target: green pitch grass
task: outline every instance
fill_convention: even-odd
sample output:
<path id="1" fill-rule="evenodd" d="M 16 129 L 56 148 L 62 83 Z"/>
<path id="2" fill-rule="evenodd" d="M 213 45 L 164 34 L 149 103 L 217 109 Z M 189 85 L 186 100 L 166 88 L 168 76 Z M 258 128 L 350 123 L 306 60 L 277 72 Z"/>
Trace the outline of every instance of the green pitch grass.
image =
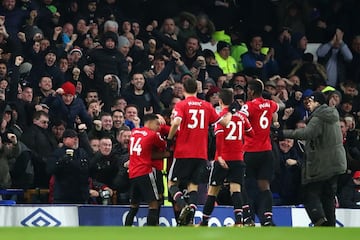
<path id="1" fill-rule="evenodd" d="M 282 227 L 260 228 L 261 227 L 249 228 L 213 227 L 212 228 L 178 227 L 98 227 L 48 228 L 2 227 L 0 230 L 0 239 L 29 240 L 126 240 L 138 239 L 143 240 L 192 240 L 203 239 L 210 240 L 246 239 L 257 240 L 261 239 L 272 240 L 328 240 L 333 239 L 340 240 L 344 239 L 346 240 L 359 239 L 360 228 L 288 228 Z"/>

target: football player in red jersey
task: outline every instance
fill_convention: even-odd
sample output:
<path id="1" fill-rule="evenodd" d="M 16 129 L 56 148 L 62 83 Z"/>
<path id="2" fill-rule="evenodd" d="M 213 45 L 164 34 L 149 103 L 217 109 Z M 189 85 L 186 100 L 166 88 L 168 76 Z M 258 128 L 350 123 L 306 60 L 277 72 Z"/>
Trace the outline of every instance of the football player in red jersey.
<path id="1" fill-rule="evenodd" d="M 217 196 L 223 183 L 226 178 L 230 183 L 230 188 L 231 198 L 234 206 L 235 224 L 241 226 L 242 224 L 242 204 L 241 187 L 244 183 L 245 167 L 243 160 L 243 138 L 244 134 L 250 135 L 254 134 L 250 123 L 245 115 L 241 112 L 237 112 L 232 115 L 230 122 L 225 127 L 217 123 L 215 128 L 216 142 L 216 151 L 215 160 L 213 163 L 209 184 L 208 195 L 203 211 L 203 216 L 200 225 L 203 226 L 208 226 L 208 222 L 211 216 Z M 229 106 L 233 101 L 233 94 L 230 90 L 222 89 L 219 95 L 220 98 L 219 103 L 222 110 L 219 116 L 222 116 L 229 112 Z"/>
<path id="2" fill-rule="evenodd" d="M 246 165 L 246 178 L 251 179 L 256 179 L 259 190 L 259 195 L 256 200 L 259 201 L 254 205 L 258 206 L 256 212 L 261 222 L 262 226 L 274 226 L 272 219 L 272 193 L 270 189 L 270 183 L 273 176 L 273 159 L 272 146 L 270 136 L 270 127 L 274 121 L 274 125 L 278 126 L 277 117 L 278 105 L 274 101 L 262 98 L 262 94 L 265 87 L 260 79 L 255 79 L 248 82 L 247 92 L 248 100 L 246 104 L 242 106 L 241 111 L 248 117 L 255 134 L 252 136 L 245 136 L 244 153 L 245 151 L 244 158 Z M 244 219 L 246 225 L 247 219 Z"/>
<path id="3" fill-rule="evenodd" d="M 178 225 L 187 225 L 193 221 L 193 217 L 197 207 L 198 189 L 198 185 L 201 180 L 202 173 L 206 168 L 206 162 L 208 158 L 208 128 L 210 124 L 219 122 L 226 125 L 230 121 L 231 113 L 227 114 L 222 117 L 218 116 L 213 106 L 209 103 L 196 97 L 197 89 L 197 85 L 196 80 L 190 78 L 184 81 L 185 99 L 177 103 L 173 110 L 172 118 L 173 118 L 168 138 L 169 141 L 173 139 L 176 132 L 177 134 L 174 152 L 174 160 L 170 169 L 168 183 L 169 191 L 174 200 L 182 209 L 178 219 Z M 188 205 L 184 199 L 183 194 L 179 188 L 179 184 L 183 184 L 186 183 L 189 196 Z"/>
<path id="4" fill-rule="evenodd" d="M 154 226 L 158 224 L 158 212 L 159 204 L 158 206 L 159 195 L 156 183 L 155 169 L 153 169 L 152 154 L 155 149 L 166 149 L 166 141 L 163 140 L 158 132 L 160 124 L 157 114 L 147 114 L 143 116 L 144 126 L 145 127 L 133 129 L 131 134 L 129 148 L 129 177 L 131 182 L 130 199 L 131 199 L 130 210 L 126 218 L 125 225 L 130 227 L 133 223 L 133 219 L 139 208 L 139 204 L 143 200 L 149 204 L 149 210 L 147 218 L 147 226 Z"/>

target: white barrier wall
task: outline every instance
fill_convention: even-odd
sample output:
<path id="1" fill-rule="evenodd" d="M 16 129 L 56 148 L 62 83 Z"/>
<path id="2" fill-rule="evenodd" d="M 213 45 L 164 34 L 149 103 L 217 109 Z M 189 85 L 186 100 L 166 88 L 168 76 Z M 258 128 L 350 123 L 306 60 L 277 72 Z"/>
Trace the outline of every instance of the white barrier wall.
<path id="1" fill-rule="evenodd" d="M 38 227 L 65 227 L 88 226 L 123 226 L 129 209 L 127 206 L 99 205 L 19 205 L 13 206 L 0 206 L 0 226 L 8 227 L 13 226 Z M 292 207 L 273 207 L 274 221 L 278 226 L 311 227 L 310 220 L 307 216 L 305 209 Z M 336 209 L 337 227 L 360 227 L 360 209 Z M 226 206 L 217 206 L 214 210 L 212 217 L 210 220 L 211 226 L 224 226 L 233 224 L 233 211 L 232 207 Z M 176 227 L 176 223 L 173 212 L 172 207 L 164 207 L 161 209 L 160 226 Z M 141 207 L 134 221 L 134 226 L 142 226 L 146 225 L 147 207 Z M 202 215 L 202 206 L 199 206 L 198 210 L 195 215 L 195 224 L 200 222 Z M 258 220 L 255 222 L 259 225 Z"/>
<path id="2" fill-rule="evenodd" d="M 360 225 L 360 209 L 336 209 L 336 226 L 339 227 L 359 227 Z M 307 215 L 305 209 L 301 208 L 294 208 L 293 207 L 291 217 L 292 215 L 292 226 L 297 227 L 306 227 L 311 225 L 311 222 Z"/>
<path id="3" fill-rule="evenodd" d="M 78 207 L 74 206 L 57 206 L 55 207 L 51 206 L 43 207 L 40 205 L 38 206 L 30 206 L 32 207 L 24 206 L 0 206 L 0 226 L 12 227 L 17 226 L 47 227 L 52 227 L 61 226 L 68 227 L 79 226 Z"/>

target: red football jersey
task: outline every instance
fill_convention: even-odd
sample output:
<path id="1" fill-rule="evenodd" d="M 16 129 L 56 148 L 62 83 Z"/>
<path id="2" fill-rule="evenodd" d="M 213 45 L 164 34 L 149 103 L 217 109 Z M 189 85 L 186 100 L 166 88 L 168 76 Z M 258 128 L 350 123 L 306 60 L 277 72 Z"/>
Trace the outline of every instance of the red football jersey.
<path id="1" fill-rule="evenodd" d="M 231 160 L 243 161 L 243 142 L 244 134 L 252 132 L 252 127 L 250 123 L 245 114 L 241 112 L 236 112 L 238 113 L 233 114 L 230 122 L 225 127 L 217 123 L 215 128 L 216 142 L 216 149 L 215 160 L 218 160 L 218 156 L 221 156 L 224 160 L 228 160 L 233 161 Z M 228 112 L 228 108 L 224 108 L 220 115 L 223 116 Z"/>
<path id="2" fill-rule="evenodd" d="M 154 168 L 161 171 L 164 170 L 164 160 L 162 159 L 151 159 L 153 160 L 152 165 Z M 166 125 L 160 125 L 160 127 L 159 132 L 162 137 L 167 136 L 169 132 L 170 128 L 170 126 Z M 165 147 L 164 149 L 160 149 L 160 151 L 165 151 Z"/>
<path id="3" fill-rule="evenodd" d="M 254 131 L 254 136 L 251 137 L 245 136 L 244 152 L 259 152 L 272 150 L 272 147 L 270 137 L 270 129 L 272 122 L 272 117 L 273 113 L 277 112 L 279 107 L 277 103 L 271 100 L 266 99 L 262 98 L 257 98 L 249 101 L 244 105 L 241 110 L 248 118 Z"/>
<path id="4" fill-rule="evenodd" d="M 177 103 L 174 108 L 172 116 L 175 120 L 175 118 L 181 118 L 181 122 L 177 134 L 175 146 L 174 155 L 175 158 L 193 158 L 208 159 L 208 129 L 209 125 L 218 121 L 219 117 L 214 108 L 210 103 L 200 99 L 194 96 L 191 96 Z"/>
<path id="5" fill-rule="evenodd" d="M 129 148 L 129 155 L 130 159 L 129 168 L 129 178 L 134 178 L 140 176 L 146 175 L 152 171 L 153 164 L 152 159 L 152 149 L 165 149 L 167 143 L 161 138 L 160 134 L 145 127 L 139 128 L 133 129 L 131 134 Z"/>

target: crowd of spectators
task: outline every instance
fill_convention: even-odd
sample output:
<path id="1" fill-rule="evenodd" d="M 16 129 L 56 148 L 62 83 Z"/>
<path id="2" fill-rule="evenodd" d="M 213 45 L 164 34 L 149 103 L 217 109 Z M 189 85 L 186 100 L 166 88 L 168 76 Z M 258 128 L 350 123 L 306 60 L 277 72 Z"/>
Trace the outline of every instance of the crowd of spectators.
<path id="1" fill-rule="evenodd" d="M 111 196 L 116 189 L 120 203 L 127 203 L 126 168 L 128 164 L 127 148 L 130 130 L 143 125 L 142 118 L 147 113 L 159 113 L 168 124 L 173 105 L 184 98 L 182 81 L 187 78 L 196 78 L 198 85 L 197 96 L 208 101 L 216 108 L 218 104 L 218 93 L 221 88 L 231 88 L 234 92 L 234 107 L 239 108 L 246 100 L 246 82 L 253 78 L 260 78 L 264 83 L 267 97 L 277 102 L 280 107 L 279 118 L 282 128 L 303 128 L 309 115 L 303 104 L 303 99 L 314 91 L 324 92 L 328 104 L 339 111 L 344 144 L 347 154 L 348 170 L 339 183 L 339 198 L 347 194 L 340 192 L 347 189 L 354 173 L 360 170 L 360 104 L 358 91 L 360 86 L 360 35 L 359 18 L 360 2 L 355 0 L 282 1 L 258 0 L 249 1 L 233 0 L 168 1 L 164 0 L 133 1 L 107 0 L 2 0 L 0 8 L 0 102 L 1 126 L 0 163 L 1 169 L 0 188 L 47 188 L 51 190 L 60 178 L 52 165 L 48 166 L 56 154 L 64 154 L 64 139 L 79 137 L 80 150 L 89 161 L 80 163 L 87 167 L 82 180 L 89 188 L 93 202 L 98 202 L 102 192 L 107 191 Z M 301 203 L 301 192 L 300 171 L 303 158 L 303 142 L 286 139 L 281 141 L 273 139 L 274 151 L 276 158 L 276 173 L 271 185 L 276 205 L 291 205 Z M 306 52 L 308 42 L 321 44 L 315 53 Z M 9 140 L 9 134 L 16 134 L 17 142 Z M 67 130 L 75 130 L 70 135 L 62 136 Z M 360 206 L 346 202 L 345 206 Z M 209 156 L 214 155 L 211 145 Z M 340 205 L 346 201 L 339 200 Z"/>

